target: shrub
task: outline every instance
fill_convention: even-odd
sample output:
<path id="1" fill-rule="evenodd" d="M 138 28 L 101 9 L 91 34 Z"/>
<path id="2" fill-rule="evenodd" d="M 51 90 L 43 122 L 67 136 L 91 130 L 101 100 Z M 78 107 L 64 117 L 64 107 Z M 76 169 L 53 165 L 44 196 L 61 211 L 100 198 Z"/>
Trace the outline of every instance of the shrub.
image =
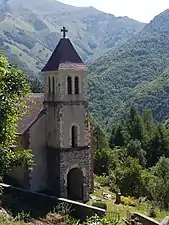
<path id="1" fill-rule="evenodd" d="M 119 221 L 119 220 L 114 219 L 114 217 L 110 215 L 104 216 L 106 217 L 101 218 L 98 216 L 96 215 L 92 217 L 87 219 L 85 222 L 81 224 L 81 225 L 89 225 L 89 224 L 98 225 L 111 225 L 109 224 L 113 225 L 117 225 Z M 80 225 L 80 224 L 79 223 L 75 223 L 72 225 L 78 225 L 76 224 Z"/>
<path id="2" fill-rule="evenodd" d="M 135 198 L 131 197 L 127 197 L 121 196 L 121 204 L 128 206 L 133 206 L 134 208 L 137 204 L 137 200 Z"/>
<path id="3" fill-rule="evenodd" d="M 148 216 L 152 218 L 154 218 L 158 215 L 157 214 L 155 206 L 150 205 L 152 206 L 149 208 L 149 211 Z"/>
<path id="4" fill-rule="evenodd" d="M 154 208 L 151 208 L 149 212 L 149 217 L 154 218 L 156 217 L 156 212 Z"/>
<path id="5" fill-rule="evenodd" d="M 19 212 L 15 218 L 16 221 L 20 221 L 29 222 L 31 221 L 31 217 L 30 213 L 27 213 L 23 211 L 20 212 L 20 214 Z"/>
<path id="6" fill-rule="evenodd" d="M 72 209 L 71 208 L 72 206 L 66 203 L 62 202 L 63 203 L 59 203 L 55 208 L 54 206 L 53 213 L 60 213 L 62 215 L 69 215 L 70 214 Z"/>
<path id="7" fill-rule="evenodd" d="M 107 210 L 107 204 L 105 202 L 97 201 L 99 202 L 94 202 L 93 201 L 92 206 L 100 208 Z"/>
<path id="8" fill-rule="evenodd" d="M 99 186 L 106 187 L 104 186 L 109 186 L 109 178 L 105 176 L 96 176 L 96 182 L 97 182 L 101 185 Z"/>

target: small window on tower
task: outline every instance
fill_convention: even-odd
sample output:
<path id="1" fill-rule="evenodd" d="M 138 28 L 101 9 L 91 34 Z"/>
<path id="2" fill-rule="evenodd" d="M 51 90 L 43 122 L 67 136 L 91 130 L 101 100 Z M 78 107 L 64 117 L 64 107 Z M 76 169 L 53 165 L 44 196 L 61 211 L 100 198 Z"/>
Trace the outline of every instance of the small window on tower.
<path id="1" fill-rule="evenodd" d="M 78 134 L 78 130 L 77 126 L 72 126 L 71 133 L 72 145 L 73 149 L 75 147 L 77 147 L 77 142 Z"/>
<path id="2" fill-rule="evenodd" d="M 48 87 L 49 91 L 48 89 L 49 95 L 51 92 L 51 81 L 49 76 L 48 78 Z"/>
<path id="3" fill-rule="evenodd" d="M 68 94 L 72 94 L 72 78 L 69 76 L 68 75 L 67 82 L 67 86 Z"/>
<path id="4" fill-rule="evenodd" d="M 53 76 L 52 81 L 52 87 L 53 85 L 52 90 L 53 88 L 52 92 L 55 93 L 55 81 Z"/>
<path id="5" fill-rule="evenodd" d="M 76 75 L 75 80 L 75 94 L 79 94 L 79 79 Z"/>

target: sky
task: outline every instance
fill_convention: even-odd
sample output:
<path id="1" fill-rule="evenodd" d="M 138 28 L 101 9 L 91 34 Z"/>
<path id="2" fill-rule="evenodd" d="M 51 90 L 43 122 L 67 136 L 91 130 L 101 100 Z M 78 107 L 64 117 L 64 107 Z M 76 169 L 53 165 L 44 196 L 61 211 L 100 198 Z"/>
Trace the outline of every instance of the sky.
<path id="1" fill-rule="evenodd" d="M 114 14 L 116 16 L 127 16 L 142 22 L 148 22 L 153 19 L 156 15 L 167 9 L 169 9 L 169 0 L 60 0 L 60 2 L 76 6 L 92 6 L 100 10 L 110 13 Z"/>

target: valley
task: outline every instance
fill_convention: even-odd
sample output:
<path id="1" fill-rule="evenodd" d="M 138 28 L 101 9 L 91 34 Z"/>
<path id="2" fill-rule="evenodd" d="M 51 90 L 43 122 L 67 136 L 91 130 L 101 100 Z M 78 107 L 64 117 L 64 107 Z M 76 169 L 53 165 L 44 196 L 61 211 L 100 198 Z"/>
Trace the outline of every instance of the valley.
<path id="1" fill-rule="evenodd" d="M 79 54 L 87 63 L 93 61 L 100 56 L 106 53 L 108 50 L 116 48 L 121 45 L 127 40 L 129 39 L 143 28 L 145 24 L 126 17 L 118 17 L 99 11 L 92 7 L 87 7 L 85 8 L 69 6 L 54 0 L 46 1 L 48 0 L 37 0 L 36 2 L 32 0 L 23 4 L 23 1 L 19 0 L 11 0 L 7 1 L 2 1 L 0 5 L 1 18 L 0 19 L 0 34 L 1 50 L 4 50 L 10 61 L 16 63 L 20 68 L 24 70 L 27 75 L 31 77 L 38 77 L 41 81 L 43 80 L 40 74 L 41 70 L 56 46 L 61 36 L 60 29 L 65 25 L 69 31 L 68 37 L 70 38 Z"/>

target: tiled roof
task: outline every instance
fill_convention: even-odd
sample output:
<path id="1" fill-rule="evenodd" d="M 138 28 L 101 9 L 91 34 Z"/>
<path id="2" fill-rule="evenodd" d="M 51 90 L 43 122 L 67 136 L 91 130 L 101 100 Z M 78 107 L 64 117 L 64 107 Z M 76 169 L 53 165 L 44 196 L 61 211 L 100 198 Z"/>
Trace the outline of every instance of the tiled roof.
<path id="1" fill-rule="evenodd" d="M 68 38 L 61 38 L 59 42 L 53 53 L 45 66 L 42 70 L 43 71 L 55 71 L 61 69 L 65 69 L 82 70 L 86 70 L 86 68 L 87 68 L 78 54 L 74 48 L 72 44 Z"/>
<path id="2" fill-rule="evenodd" d="M 76 70 L 78 71 L 79 70 L 87 70 L 87 66 L 86 68 L 85 64 L 81 63 L 83 64 L 69 63 L 70 62 L 66 63 L 62 63 L 60 64 L 58 69 L 63 69 L 61 70 L 65 69 Z"/>
<path id="3" fill-rule="evenodd" d="M 27 109 L 27 113 L 22 116 L 18 123 L 18 132 L 19 134 L 23 134 L 27 129 L 29 129 L 32 124 L 38 119 L 41 114 L 43 110 L 44 93 L 32 93 L 29 97 L 27 101 L 26 100 Z"/>

